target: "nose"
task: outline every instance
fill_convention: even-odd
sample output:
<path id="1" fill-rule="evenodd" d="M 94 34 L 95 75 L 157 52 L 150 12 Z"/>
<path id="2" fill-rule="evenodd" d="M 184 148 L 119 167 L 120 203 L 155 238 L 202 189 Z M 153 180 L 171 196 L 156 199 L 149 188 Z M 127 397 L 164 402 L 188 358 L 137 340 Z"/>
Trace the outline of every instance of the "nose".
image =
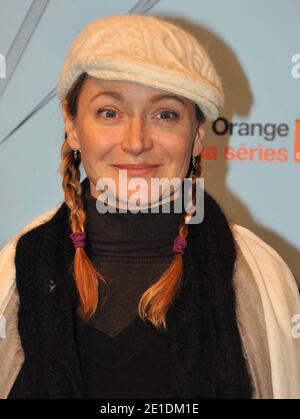
<path id="1" fill-rule="evenodd" d="M 149 136 L 149 132 L 145 127 L 145 123 L 142 117 L 136 116 L 128 119 L 128 122 L 122 134 L 122 141 L 121 146 L 122 150 L 133 155 L 137 155 L 145 151 L 150 149 L 152 146 L 152 141 Z"/>

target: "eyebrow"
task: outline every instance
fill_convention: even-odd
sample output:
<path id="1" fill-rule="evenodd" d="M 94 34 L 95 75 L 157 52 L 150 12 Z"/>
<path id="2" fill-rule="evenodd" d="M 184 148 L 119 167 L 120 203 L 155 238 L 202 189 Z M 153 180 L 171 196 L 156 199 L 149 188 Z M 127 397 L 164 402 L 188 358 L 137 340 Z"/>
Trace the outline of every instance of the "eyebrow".
<path id="1" fill-rule="evenodd" d="M 180 98 L 176 96 L 168 94 L 160 94 L 153 96 L 150 100 L 151 104 L 159 100 L 166 99 L 171 99 L 176 100 L 185 106 L 186 106 L 185 102 Z M 117 92 L 113 91 L 105 91 L 103 92 L 98 93 L 90 100 L 92 101 L 97 97 L 105 95 L 106 96 L 110 96 L 118 100 L 123 101 L 123 95 Z"/>

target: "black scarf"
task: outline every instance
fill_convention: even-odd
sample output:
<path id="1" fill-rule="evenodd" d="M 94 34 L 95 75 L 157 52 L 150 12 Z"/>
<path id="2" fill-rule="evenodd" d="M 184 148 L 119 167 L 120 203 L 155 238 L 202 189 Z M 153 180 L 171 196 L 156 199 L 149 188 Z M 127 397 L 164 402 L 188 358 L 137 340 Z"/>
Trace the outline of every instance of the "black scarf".
<path id="1" fill-rule="evenodd" d="M 234 240 L 227 220 L 220 206 L 206 191 L 203 223 L 189 225 L 188 246 L 184 255 L 184 265 L 183 284 L 179 295 L 169 310 L 167 316 L 167 324 L 171 338 L 172 360 L 176 378 L 176 384 L 173 395 L 175 399 L 210 398 L 251 398 L 252 388 L 243 353 L 241 339 L 238 331 L 235 307 L 235 297 L 232 282 L 236 252 Z M 8 398 L 85 398 L 76 338 L 76 310 L 79 300 L 72 274 L 72 266 L 75 250 L 70 239 L 69 218 L 70 211 L 65 202 L 50 220 L 25 234 L 18 241 L 16 251 L 16 281 L 20 299 L 19 315 L 19 332 L 25 356 L 25 362 Z M 88 177 L 81 182 L 83 189 L 88 186 Z M 89 255 L 89 246 L 85 249 Z"/>

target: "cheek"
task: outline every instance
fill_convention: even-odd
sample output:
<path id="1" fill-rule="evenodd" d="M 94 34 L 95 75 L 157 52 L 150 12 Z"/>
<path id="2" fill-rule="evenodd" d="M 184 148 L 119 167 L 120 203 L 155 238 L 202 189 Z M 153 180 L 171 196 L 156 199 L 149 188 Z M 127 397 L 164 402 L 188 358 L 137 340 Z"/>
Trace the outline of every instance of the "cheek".
<path id="1" fill-rule="evenodd" d="M 105 132 L 102 127 L 101 131 L 96 124 L 91 122 L 92 123 L 88 123 L 82 124 L 79 133 L 82 152 L 88 159 L 99 158 L 104 157 L 113 148 L 114 144 L 113 138 L 111 138 L 111 132 Z"/>
<path id="2" fill-rule="evenodd" d="M 191 142 L 189 138 L 180 136 L 182 137 L 173 138 L 172 141 L 170 141 L 165 143 L 165 150 L 168 154 L 176 167 L 181 167 L 189 162 L 189 155 L 191 148 Z"/>

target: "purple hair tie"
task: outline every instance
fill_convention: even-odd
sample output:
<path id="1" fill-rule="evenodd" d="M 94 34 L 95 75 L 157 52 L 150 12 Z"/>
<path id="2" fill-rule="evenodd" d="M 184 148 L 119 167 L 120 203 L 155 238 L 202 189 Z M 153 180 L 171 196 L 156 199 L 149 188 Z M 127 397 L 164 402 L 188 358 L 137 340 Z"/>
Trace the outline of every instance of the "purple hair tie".
<path id="1" fill-rule="evenodd" d="M 68 236 L 72 239 L 74 247 L 76 248 L 79 247 L 84 247 L 85 245 L 85 240 L 86 236 L 85 232 L 76 232 L 69 235 L 71 236 Z"/>
<path id="2" fill-rule="evenodd" d="M 181 236 L 177 236 L 175 239 L 173 244 L 173 248 L 172 248 L 174 252 L 184 254 L 184 250 L 187 246 L 187 242 L 185 238 Z"/>

